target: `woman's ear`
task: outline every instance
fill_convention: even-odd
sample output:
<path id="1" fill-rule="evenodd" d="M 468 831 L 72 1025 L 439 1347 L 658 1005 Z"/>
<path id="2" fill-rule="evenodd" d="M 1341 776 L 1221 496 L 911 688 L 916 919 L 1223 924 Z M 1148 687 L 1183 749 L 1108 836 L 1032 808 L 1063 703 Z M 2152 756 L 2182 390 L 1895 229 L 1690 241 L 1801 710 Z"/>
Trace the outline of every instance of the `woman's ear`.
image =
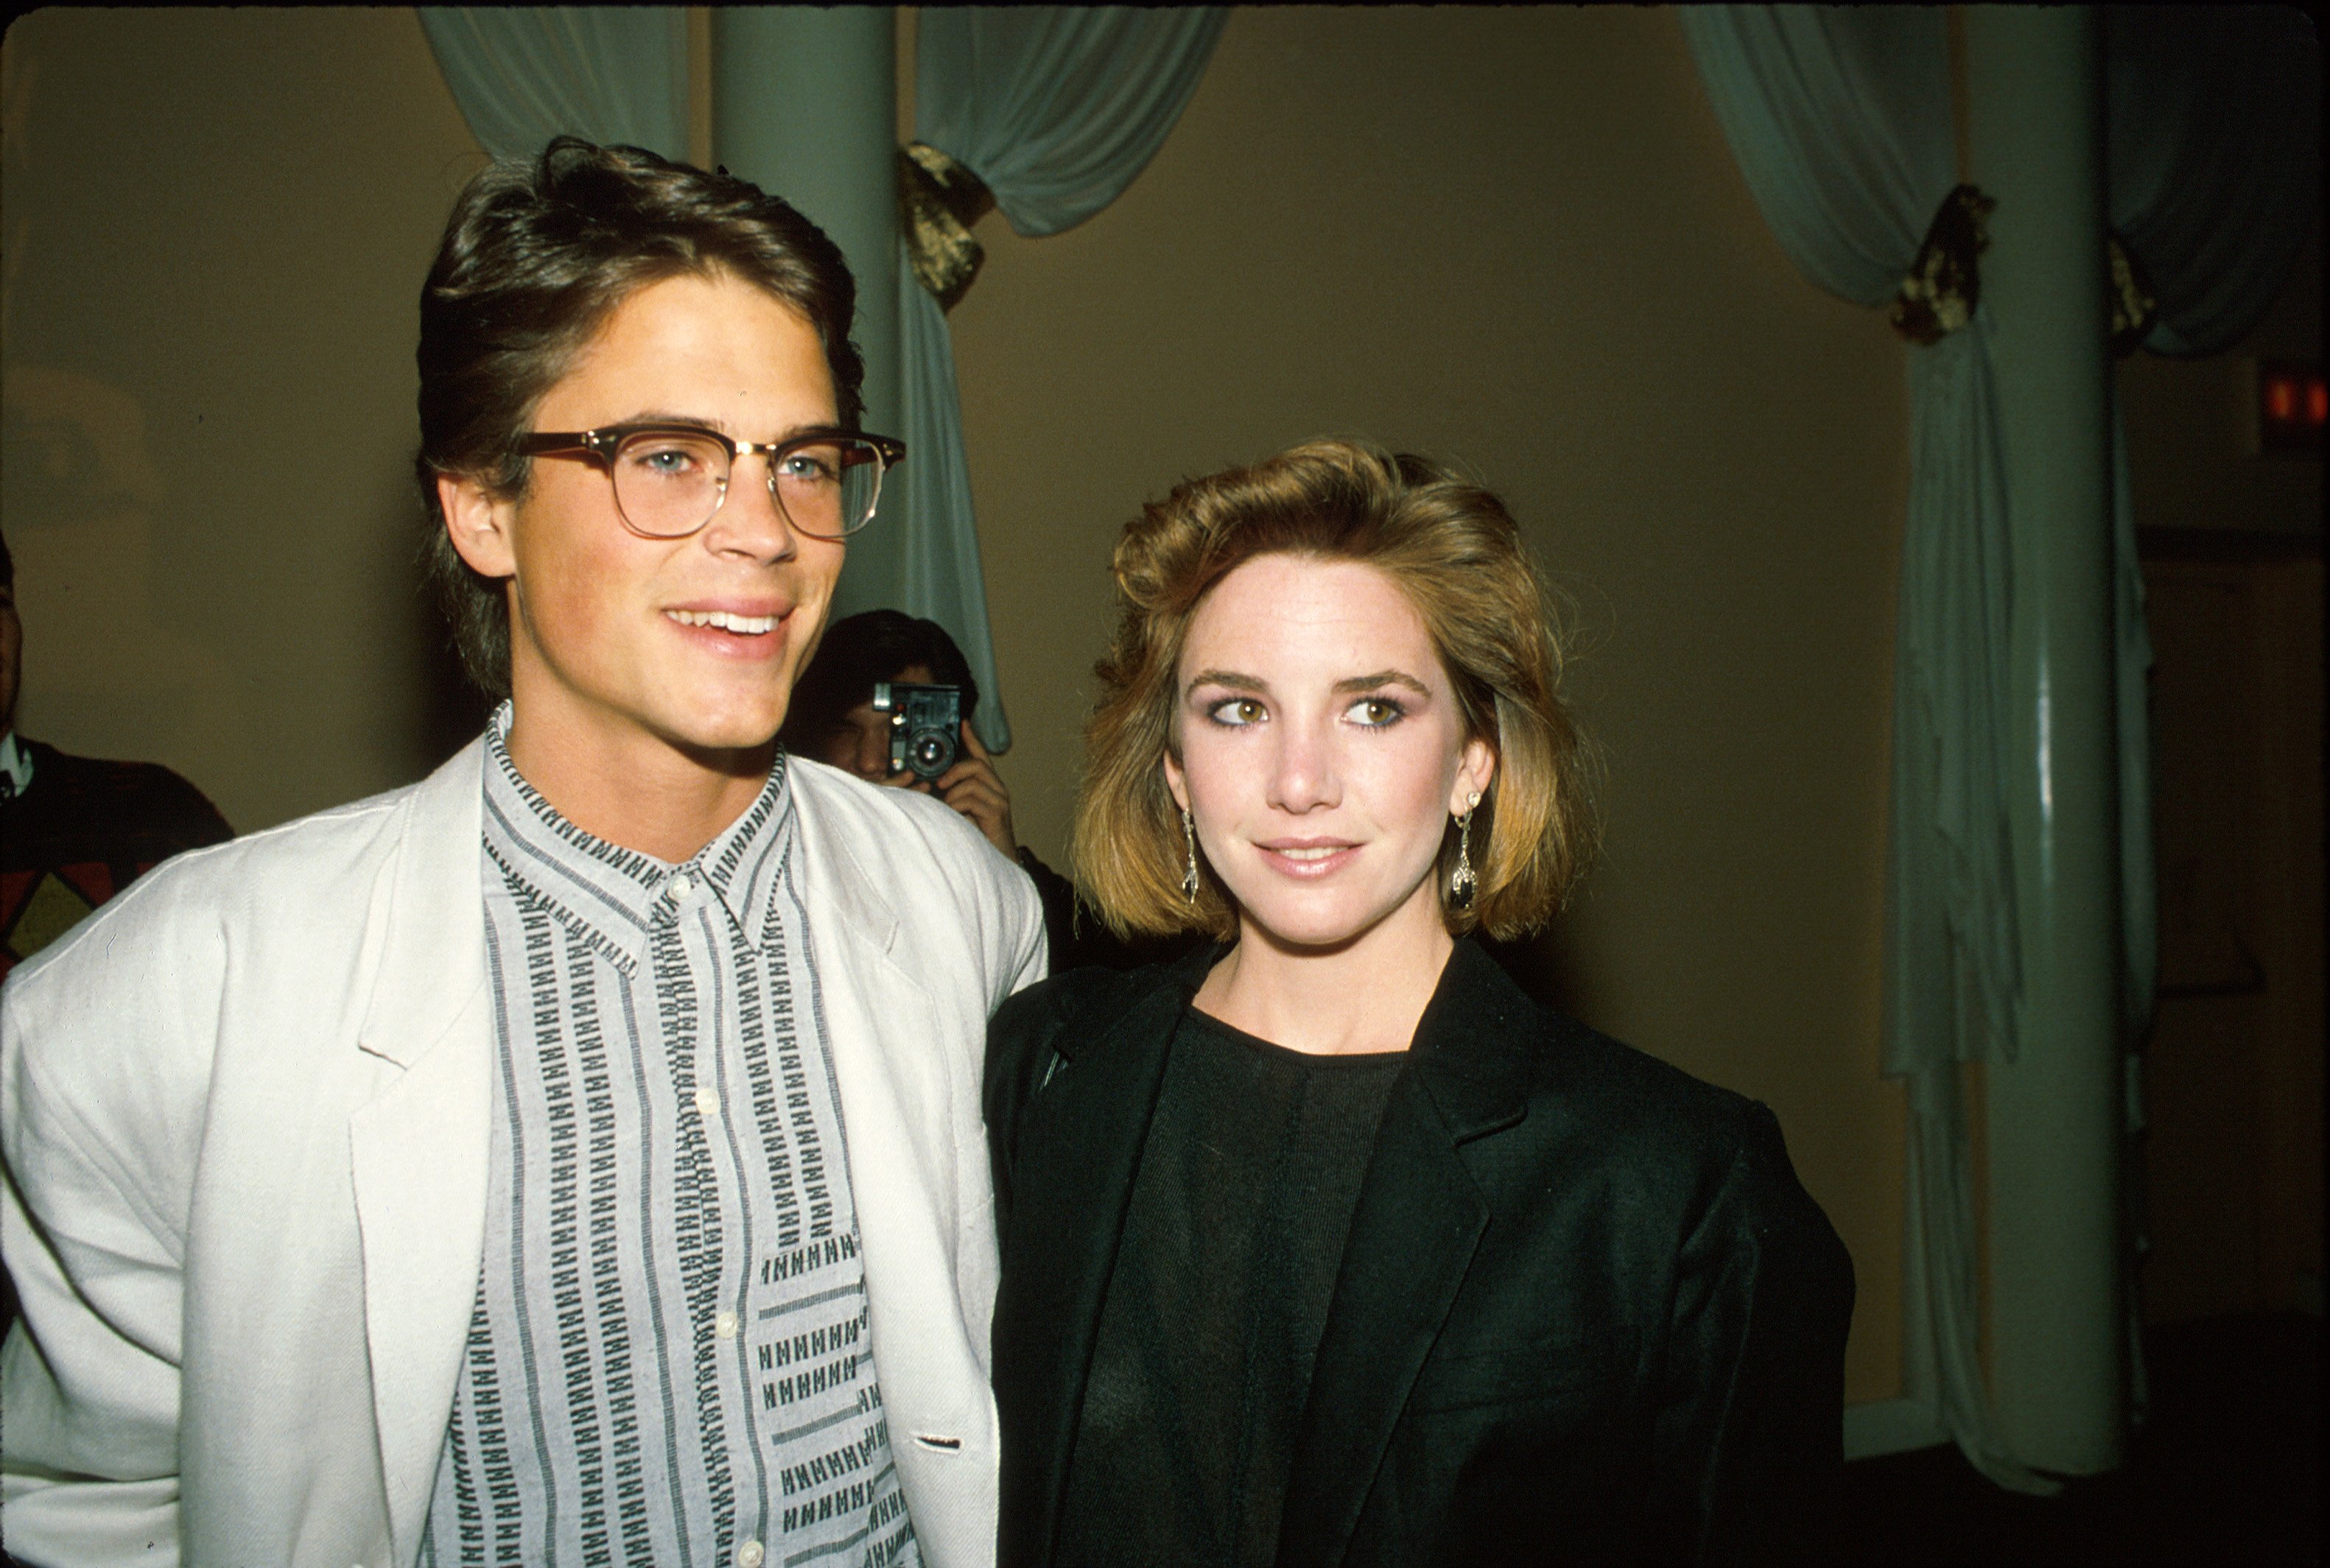
<path id="1" fill-rule="evenodd" d="M 1462 753 L 1449 808 L 1452 816 L 1463 814 L 1477 798 L 1485 796 L 1494 774 L 1497 760 L 1495 752 L 1486 741 L 1476 738 L 1466 741 Z"/>
<path id="2" fill-rule="evenodd" d="M 1162 756 L 1162 767 L 1169 790 L 1178 807 L 1184 811 L 1189 810 L 1189 796 L 1185 773 L 1179 760 L 1169 747 Z"/>
<path id="3" fill-rule="evenodd" d="M 448 534 L 455 551 L 470 568 L 488 579 L 504 579 L 514 575 L 516 568 L 510 525 L 516 504 L 493 497 L 477 479 L 469 477 L 440 474 L 435 482 Z"/>

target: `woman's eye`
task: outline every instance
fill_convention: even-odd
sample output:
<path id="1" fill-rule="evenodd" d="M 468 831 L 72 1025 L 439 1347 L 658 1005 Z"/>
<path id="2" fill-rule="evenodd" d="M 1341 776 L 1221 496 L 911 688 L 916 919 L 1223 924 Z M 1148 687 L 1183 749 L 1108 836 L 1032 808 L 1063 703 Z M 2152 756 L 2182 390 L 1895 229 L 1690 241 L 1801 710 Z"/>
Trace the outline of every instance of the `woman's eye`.
<path id="1" fill-rule="evenodd" d="M 1350 711 L 1350 717 L 1363 727 L 1382 728 L 1397 722 L 1405 713 L 1405 708 L 1396 700 L 1380 696 L 1360 698 Z"/>
<path id="2" fill-rule="evenodd" d="M 1250 697 L 1232 697 L 1214 704 L 1208 709 L 1208 715 L 1215 723 L 1228 727 L 1243 727 L 1260 722 L 1264 715 L 1264 711 L 1260 702 Z"/>

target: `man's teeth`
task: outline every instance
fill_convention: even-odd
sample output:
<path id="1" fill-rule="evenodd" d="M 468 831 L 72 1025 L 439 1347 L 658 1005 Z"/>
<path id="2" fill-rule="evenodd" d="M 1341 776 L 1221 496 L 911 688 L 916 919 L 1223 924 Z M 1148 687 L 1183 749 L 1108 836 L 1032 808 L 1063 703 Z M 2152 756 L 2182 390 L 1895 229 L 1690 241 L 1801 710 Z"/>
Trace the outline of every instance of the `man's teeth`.
<path id="1" fill-rule="evenodd" d="M 1277 852 L 1285 857 L 1301 861 L 1312 861 L 1323 859 L 1338 852 L 1341 845 L 1317 846 L 1283 849 Z"/>
<path id="2" fill-rule="evenodd" d="M 698 611 L 666 610 L 665 614 L 681 624 L 693 627 L 715 627 L 740 635 L 762 635 L 772 630 L 779 618 L 772 616 L 744 616 L 719 610 Z"/>

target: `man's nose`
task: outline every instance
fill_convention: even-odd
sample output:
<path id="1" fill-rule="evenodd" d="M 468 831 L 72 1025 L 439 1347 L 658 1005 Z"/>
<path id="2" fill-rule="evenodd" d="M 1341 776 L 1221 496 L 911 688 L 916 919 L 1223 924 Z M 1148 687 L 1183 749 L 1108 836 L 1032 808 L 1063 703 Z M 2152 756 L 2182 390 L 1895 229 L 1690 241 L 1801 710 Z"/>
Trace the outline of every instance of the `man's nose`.
<path id="1" fill-rule="evenodd" d="M 768 561 L 784 560 L 797 553 L 799 532 L 780 504 L 773 485 L 772 459 L 768 454 L 753 453 L 738 458 L 732 470 L 723 503 L 704 533 L 706 546 L 716 553 Z"/>

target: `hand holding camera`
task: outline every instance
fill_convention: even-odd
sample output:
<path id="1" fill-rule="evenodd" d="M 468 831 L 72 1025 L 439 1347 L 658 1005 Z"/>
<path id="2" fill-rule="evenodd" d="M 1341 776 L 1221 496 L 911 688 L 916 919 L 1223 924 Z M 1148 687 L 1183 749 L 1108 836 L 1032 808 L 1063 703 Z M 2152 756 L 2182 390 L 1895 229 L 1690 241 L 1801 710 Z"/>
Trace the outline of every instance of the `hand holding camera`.
<path id="1" fill-rule="evenodd" d="M 873 702 L 875 711 L 891 715 L 890 770 L 881 782 L 934 795 L 971 821 L 1007 858 L 1018 857 L 1008 790 L 970 724 L 961 718 L 960 691 L 954 686 L 887 682 L 876 684 Z"/>

